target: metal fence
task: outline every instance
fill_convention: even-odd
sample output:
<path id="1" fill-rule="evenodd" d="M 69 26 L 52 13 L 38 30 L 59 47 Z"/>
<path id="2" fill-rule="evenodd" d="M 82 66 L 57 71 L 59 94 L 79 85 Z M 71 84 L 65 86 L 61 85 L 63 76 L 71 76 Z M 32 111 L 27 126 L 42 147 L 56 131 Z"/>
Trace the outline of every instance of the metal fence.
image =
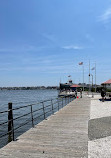
<path id="1" fill-rule="evenodd" d="M 41 117 L 43 117 L 42 120 L 46 119 L 49 116 L 53 114 L 58 111 L 70 102 L 76 98 L 70 96 L 68 97 L 63 97 L 47 100 L 37 103 L 13 108 L 13 104 L 12 103 L 8 103 L 8 110 L 4 111 L 1 111 L 0 114 L 6 114 L 7 112 L 7 121 L 1 122 L 0 124 L 0 128 L 5 125 L 7 126 L 7 128 L 6 132 L 1 134 L 0 137 L 1 138 L 8 136 L 7 137 L 7 143 L 11 142 L 13 139 L 13 141 L 16 140 L 16 136 L 15 135 L 16 131 L 22 127 L 31 123 L 31 127 L 33 127 L 37 124 L 37 120 Z M 20 113 L 20 116 L 18 110 L 22 111 L 22 109 L 25 109 L 23 114 L 21 115 Z M 17 121 L 20 119 L 22 119 L 23 120 L 21 122 Z M 17 115 L 14 115 L 15 110 Z M 27 117 L 25 118 L 27 119 L 23 119 L 23 118 Z"/>

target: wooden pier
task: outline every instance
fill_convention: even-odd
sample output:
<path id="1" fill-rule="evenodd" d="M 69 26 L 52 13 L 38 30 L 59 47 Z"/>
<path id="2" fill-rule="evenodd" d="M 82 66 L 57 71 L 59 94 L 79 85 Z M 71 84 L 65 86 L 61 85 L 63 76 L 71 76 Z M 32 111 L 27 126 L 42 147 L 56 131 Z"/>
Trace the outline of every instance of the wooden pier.
<path id="1" fill-rule="evenodd" d="M 43 121 L 33 128 L 32 128 L 25 133 L 23 135 L 19 136 L 17 140 L 10 143 L 1 149 L 0 150 L 0 158 L 87 158 L 88 156 L 88 123 L 90 112 L 90 99 L 85 97 L 84 98 L 80 98 L 73 101 L 66 106 L 62 109 L 53 115 L 49 117 L 45 120 Z"/>

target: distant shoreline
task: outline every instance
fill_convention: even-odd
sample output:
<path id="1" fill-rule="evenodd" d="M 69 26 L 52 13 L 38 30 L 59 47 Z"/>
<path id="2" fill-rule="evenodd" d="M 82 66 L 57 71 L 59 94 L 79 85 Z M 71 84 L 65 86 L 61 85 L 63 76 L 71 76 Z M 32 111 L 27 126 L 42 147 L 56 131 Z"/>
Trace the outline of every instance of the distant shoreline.
<path id="1" fill-rule="evenodd" d="M 0 90 L 43 90 L 50 89 L 54 89 L 58 90 L 60 88 L 57 86 L 47 86 L 49 87 L 42 86 L 39 86 L 35 87 L 0 87 Z"/>

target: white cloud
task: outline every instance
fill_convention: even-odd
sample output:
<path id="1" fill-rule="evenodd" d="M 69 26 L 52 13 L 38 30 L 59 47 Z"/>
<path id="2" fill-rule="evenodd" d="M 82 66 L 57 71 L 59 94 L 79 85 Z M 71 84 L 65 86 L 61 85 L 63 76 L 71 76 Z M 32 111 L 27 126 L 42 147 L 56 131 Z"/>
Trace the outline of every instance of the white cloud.
<path id="1" fill-rule="evenodd" d="M 102 15 L 98 17 L 99 19 L 99 21 L 104 21 L 102 22 L 108 23 L 110 21 L 111 17 L 111 8 L 108 8 Z"/>
<path id="2" fill-rule="evenodd" d="M 73 49 L 77 50 L 84 49 L 83 47 L 76 45 L 70 45 L 68 46 L 64 46 L 61 48 L 68 49 Z"/>

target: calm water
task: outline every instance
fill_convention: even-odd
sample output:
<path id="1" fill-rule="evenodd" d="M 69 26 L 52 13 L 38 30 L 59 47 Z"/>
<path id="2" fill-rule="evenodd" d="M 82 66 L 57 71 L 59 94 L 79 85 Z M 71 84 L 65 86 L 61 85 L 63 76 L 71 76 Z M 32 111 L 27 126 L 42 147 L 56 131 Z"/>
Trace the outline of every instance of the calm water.
<path id="1" fill-rule="evenodd" d="M 38 102 L 50 99 L 53 99 L 57 97 L 58 95 L 58 91 L 56 90 L 9 90 L 1 90 L 0 93 L 0 111 L 3 111 L 8 109 L 8 103 L 11 102 L 13 103 L 13 108 L 14 108 L 30 104 L 34 103 L 38 103 Z M 22 115 L 27 113 L 30 112 L 30 107 L 25 109 L 24 108 L 13 112 L 14 118 L 15 118 Z M 23 133 L 30 128 L 31 128 L 31 123 L 30 123 L 16 131 L 15 137 L 16 137 Z M 26 116 L 26 117 L 14 121 L 14 125 L 15 129 L 20 123 L 22 123 L 24 119 L 25 120 L 30 119 L 30 116 Z M 8 119 L 7 113 L 3 114 L 0 114 L 0 123 L 1 123 L 8 120 L 7 117 Z M 5 146 L 3 145 L 7 144 L 7 136 L 0 138 L 0 147 Z M 0 126 L 0 135 L 1 135 L 5 132 L 6 134 L 7 130 L 7 123 L 6 125 Z M 35 119 L 34 123 L 36 124 L 43 120 L 43 116 L 42 115 L 39 119 Z M 33 106 L 33 110 L 37 110 L 36 109 L 41 107 L 43 105 L 37 104 Z M 40 115 L 38 114 L 42 112 L 40 111 L 36 113 L 34 113 L 35 116 Z"/>
<path id="2" fill-rule="evenodd" d="M 34 102 L 34 103 L 37 102 L 49 99 L 54 98 L 58 96 L 58 91 L 56 90 L 1 90 L 0 93 L 0 111 L 4 111 L 2 110 L 7 109 L 8 105 L 8 102 L 11 102 L 15 104 L 18 104 L 22 102 L 23 103 L 29 103 L 27 104 Z"/>

